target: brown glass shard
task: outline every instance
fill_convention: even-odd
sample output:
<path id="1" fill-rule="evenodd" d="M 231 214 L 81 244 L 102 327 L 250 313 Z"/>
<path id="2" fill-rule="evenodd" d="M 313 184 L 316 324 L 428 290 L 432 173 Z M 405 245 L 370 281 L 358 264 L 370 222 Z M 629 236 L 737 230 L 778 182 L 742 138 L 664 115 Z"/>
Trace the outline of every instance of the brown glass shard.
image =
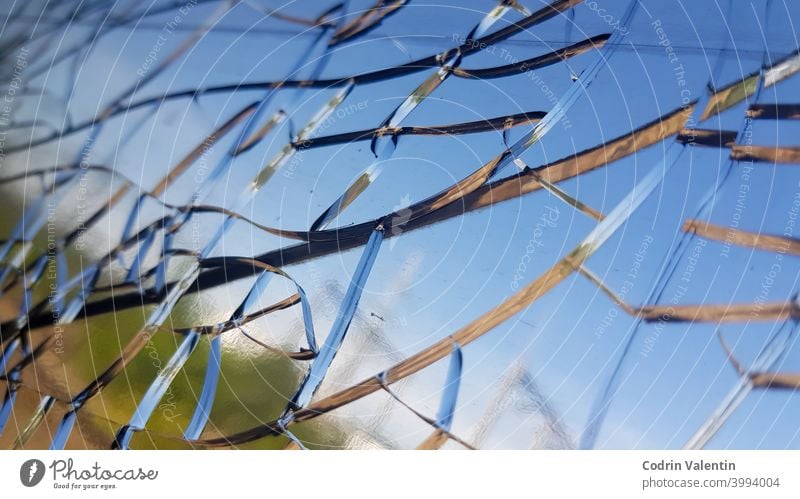
<path id="1" fill-rule="evenodd" d="M 738 229 L 716 225 L 698 220 L 687 219 L 682 227 L 685 232 L 692 232 L 703 238 L 762 250 L 800 256 L 800 241 L 794 238 L 749 232 Z"/>
<path id="2" fill-rule="evenodd" d="M 731 158 L 735 160 L 742 161 L 764 162 L 776 164 L 789 164 L 800 163 L 800 147 L 754 146 L 756 145 L 734 145 L 731 149 Z"/>
<path id="3" fill-rule="evenodd" d="M 750 106 L 747 112 L 747 116 L 753 119 L 762 119 L 767 120 L 771 119 L 782 120 L 793 120 L 800 119 L 800 104 L 782 104 L 777 103 L 773 104 L 754 104 Z"/>

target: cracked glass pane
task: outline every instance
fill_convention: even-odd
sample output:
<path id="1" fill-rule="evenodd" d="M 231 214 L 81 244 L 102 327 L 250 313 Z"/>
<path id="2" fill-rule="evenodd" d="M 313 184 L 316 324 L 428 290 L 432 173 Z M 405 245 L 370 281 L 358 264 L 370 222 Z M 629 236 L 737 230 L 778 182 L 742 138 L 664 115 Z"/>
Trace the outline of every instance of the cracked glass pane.
<path id="1" fill-rule="evenodd" d="M 3 215 L 0 219 L 0 338 L 2 345 L 0 448 L 346 448 L 351 449 L 798 448 L 797 399 L 798 246 L 795 227 L 800 207 L 797 134 L 799 57 L 793 24 L 800 20 L 800 6 L 790 3 L 585 1 L 576 0 L 458 1 L 370 0 L 335 1 L 207 0 L 4 3 L 6 23 L 0 35 L 0 148 Z"/>

